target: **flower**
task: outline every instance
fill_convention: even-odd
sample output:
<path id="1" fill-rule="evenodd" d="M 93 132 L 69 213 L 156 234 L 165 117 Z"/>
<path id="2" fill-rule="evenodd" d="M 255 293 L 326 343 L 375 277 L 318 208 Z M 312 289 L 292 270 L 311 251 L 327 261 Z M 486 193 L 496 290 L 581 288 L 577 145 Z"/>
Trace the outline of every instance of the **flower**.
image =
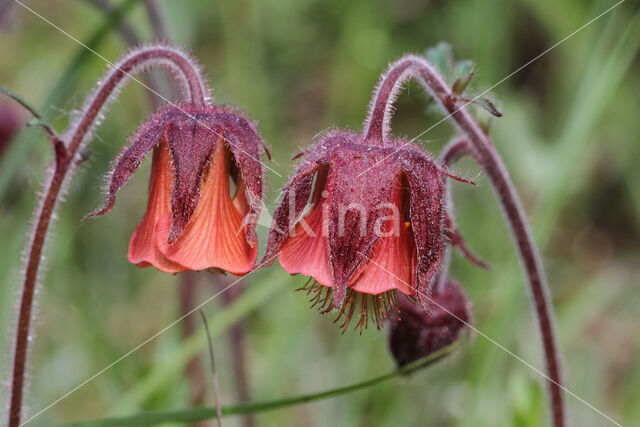
<path id="1" fill-rule="evenodd" d="M 455 342 L 471 321 L 470 310 L 471 305 L 461 288 L 455 281 L 448 279 L 443 286 L 433 292 L 430 298 L 429 312 L 423 309 L 404 297 L 400 297 L 398 303 L 399 313 L 393 317 L 388 338 L 390 351 L 399 368 L 435 352 Z"/>
<path id="2" fill-rule="evenodd" d="M 378 328 L 394 308 L 397 292 L 416 298 L 421 304 L 427 304 L 429 288 L 443 256 L 443 178 L 436 164 L 424 151 L 402 139 L 370 140 L 363 135 L 349 131 L 335 130 L 329 132 L 303 154 L 304 160 L 283 190 L 283 201 L 275 211 L 266 253 L 262 263 L 270 264 L 278 254 L 280 264 L 288 273 L 312 276 L 304 288 L 323 312 L 339 307 L 340 312 L 337 320 L 344 317 L 343 329 L 347 327 L 353 314 L 357 313 L 361 317 L 356 327 L 364 328 L 372 316 Z M 307 214 L 300 219 L 310 197 L 311 201 Z"/>
<path id="3" fill-rule="evenodd" d="M 241 275 L 251 270 L 257 257 L 257 240 L 255 228 L 262 204 L 264 173 L 260 159 L 266 149 L 253 124 L 238 111 L 216 106 L 197 107 L 189 105 L 163 107 L 141 126 L 131 139 L 131 143 L 117 160 L 110 176 L 108 193 L 104 207 L 89 216 L 102 215 L 113 209 L 116 194 L 138 167 L 146 154 L 153 149 L 148 202 L 145 214 L 130 240 L 128 260 L 141 267 L 153 266 L 162 271 L 174 273 L 189 270 L 218 269 Z"/>

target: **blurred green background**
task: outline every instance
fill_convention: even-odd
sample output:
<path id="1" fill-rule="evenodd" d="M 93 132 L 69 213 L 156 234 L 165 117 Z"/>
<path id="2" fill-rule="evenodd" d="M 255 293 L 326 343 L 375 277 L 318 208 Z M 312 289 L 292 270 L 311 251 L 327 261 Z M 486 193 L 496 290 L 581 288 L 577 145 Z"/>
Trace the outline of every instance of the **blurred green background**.
<path id="1" fill-rule="evenodd" d="M 640 318 L 640 145 L 636 139 L 640 132 L 640 17 L 637 3 L 628 0 L 492 90 L 504 117 L 492 122 L 491 133 L 520 191 L 545 262 L 551 288 L 568 389 L 624 425 L 640 425 Z M 479 94 L 613 5 L 613 1 L 491 0 L 450 1 L 432 0 L 321 1 L 317 0 L 158 1 L 171 38 L 197 56 L 210 77 L 217 102 L 239 105 L 256 120 L 275 157 L 270 166 L 285 177 L 294 169 L 290 157 L 330 125 L 359 129 L 378 75 L 389 62 L 405 52 L 421 52 L 443 40 L 451 43 L 457 58 L 473 58 L 477 67 L 472 90 Z M 120 195 L 111 214 L 80 224 L 81 218 L 101 204 L 104 176 L 127 137 L 151 111 L 145 89 L 133 82 L 124 90 L 90 144 L 91 158 L 79 171 L 58 214 L 46 255 L 46 267 L 38 293 L 27 411 L 34 414 L 180 317 L 179 278 L 130 265 L 125 258 L 129 239 L 143 213 L 149 167 L 147 161 Z M 286 274 L 276 265 L 245 280 L 245 293 L 229 308 L 217 297 L 203 308 L 211 323 L 223 404 L 237 403 L 228 326 L 243 318 L 251 399 L 260 400 L 317 391 L 366 379 L 393 369 L 384 332 L 340 333 L 330 317 L 309 309 L 305 294 L 293 291 L 306 281 Z M 339 398 L 256 415 L 257 425 L 362 426 L 432 425 L 479 426 L 535 426 L 548 424 L 545 387 L 539 375 L 479 335 L 470 337 L 454 356 L 414 375 Z M 462 282 L 473 302 L 474 326 L 533 365 L 543 369 L 540 345 L 518 261 L 487 181 L 467 159 L 456 170 L 479 180 L 479 187 L 453 184 L 458 221 L 471 247 L 493 266 L 482 272 L 455 255 L 451 274 Z M 191 316 L 198 335 L 185 341 L 179 323 L 39 416 L 30 424 L 43 425 L 148 411 L 190 407 L 190 381 L 183 367 L 192 354 L 204 358 L 205 405 L 213 404 L 206 349 L 199 317 Z M 88 52 L 62 87 L 65 71 L 84 48 L 16 3 L 0 32 L 0 82 L 41 107 L 59 130 L 64 129 L 71 113 L 106 68 L 105 61 Z M 47 140 L 37 128 L 24 129 L 0 157 L 0 315 L 2 379 L 8 378 L 23 254 L 42 177 L 52 158 Z M 27 1 L 28 6 L 86 44 L 107 19 L 91 1 Z M 439 120 L 415 83 L 400 97 L 392 132 L 413 138 Z M 572 425 L 603 426 L 609 421 L 570 395 L 566 395 Z M 95 50 L 113 62 L 128 49 L 117 27 L 109 29 Z M 143 2 L 137 2 L 123 20 L 145 41 L 154 38 Z M 194 276 L 197 302 L 217 293 L 225 279 L 202 272 Z M 454 132 L 443 123 L 421 137 L 423 147 L 437 154 Z M 284 179 L 269 172 L 271 209 Z M 239 418 L 228 418 L 224 425 L 241 425 Z M 262 245 L 267 229 L 260 227 Z"/>

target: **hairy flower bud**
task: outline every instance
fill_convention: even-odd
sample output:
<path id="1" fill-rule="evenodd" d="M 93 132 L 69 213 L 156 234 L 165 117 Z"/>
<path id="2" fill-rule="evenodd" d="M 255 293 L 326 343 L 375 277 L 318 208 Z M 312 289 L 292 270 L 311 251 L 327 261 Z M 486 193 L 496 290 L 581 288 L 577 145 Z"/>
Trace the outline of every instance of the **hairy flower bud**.
<path id="1" fill-rule="evenodd" d="M 398 313 L 391 320 L 390 332 L 388 338 L 390 351 L 398 367 L 401 367 L 431 354 L 455 342 L 471 321 L 470 310 L 470 304 L 460 286 L 449 278 L 444 285 L 432 293 L 427 310 L 417 305 L 403 296 L 398 299 Z"/>

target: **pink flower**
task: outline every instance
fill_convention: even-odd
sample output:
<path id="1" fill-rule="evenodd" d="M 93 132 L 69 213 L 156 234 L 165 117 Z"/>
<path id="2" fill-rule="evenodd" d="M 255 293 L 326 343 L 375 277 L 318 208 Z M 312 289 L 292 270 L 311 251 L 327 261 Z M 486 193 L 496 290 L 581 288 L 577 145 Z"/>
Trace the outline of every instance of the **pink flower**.
<path id="1" fill-rule="evenodd" d="M 144 156 L 153 149 L 149 194 L 146 212 L 131 238 L 128 255 L 129 261 L 141 267 L 153 266 L 163 271 L 173 273 L 187 270 L 220 269 L 239 275 L 247 273 L 253 268 L 257 255 L 255 227 L 262 204 L 264 173 L 260 158 L 266 149 L 253 124 L 237 111 L 216 106 L 200 108 L 186 105 L 178 107 L 163 107 L 146 122 L 131 139 L 131 144 L 118 159 L 110 177 L 110 185 L 104 207 L 90 215 L 99 215 L 109 212 L 115 203 L 115 195 L 138 167 Z"/>
<path id="2" fill-rule="evenodd" d="M 430 156 L 417 147 L 402 139 L 372 140 L 359 133 L 335 130 L 326 134 L 313 146 L 304 153 L 304 160 L 283 190 L 283 199 L 276 211 L 263 263 L 268 264 L 278 255 L 281 266 L 289 273 L 310 276 L 312 281 L 305 288 L 324 312 L 334 307 L 342 309 L 338 318 L 344 317 L 344 329 L 354 313 L 361 317 L 357 327 L 364 328 L 371 315 L 378 327 L 394 308 L 397 291 L 426 304 L 431 283 L 443 257 L 443 227 L 445 215 L 443 204 L 443 176 Z M 311 196 L 308 212 L 301 217 Z"/>

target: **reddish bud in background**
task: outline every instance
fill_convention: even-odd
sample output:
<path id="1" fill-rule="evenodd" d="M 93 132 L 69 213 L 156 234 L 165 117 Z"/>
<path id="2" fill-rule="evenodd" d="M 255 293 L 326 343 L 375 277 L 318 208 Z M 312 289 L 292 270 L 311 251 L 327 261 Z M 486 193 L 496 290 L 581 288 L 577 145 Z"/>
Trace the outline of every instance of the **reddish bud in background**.
<path id="1" fill-rule="evenodd" d="M 19 130 L 22 124 L 22 115 L 16 106 L 11 102 L 0 101 L 0 159 L 3 154 Z"/>
<path id="2" fill-rule="evenodd" d="M 471 305 L 460 286 L 449 278 L 445 284 L 434 291 L 431 296 L 428 311 L 417 305 L 403 296 L 398 298 L 398 313 L 392 318 L 389 336 L 389 349 L 399 368 L 431 354 L 455 342 L 471 321 L 470 309 Z"/>

